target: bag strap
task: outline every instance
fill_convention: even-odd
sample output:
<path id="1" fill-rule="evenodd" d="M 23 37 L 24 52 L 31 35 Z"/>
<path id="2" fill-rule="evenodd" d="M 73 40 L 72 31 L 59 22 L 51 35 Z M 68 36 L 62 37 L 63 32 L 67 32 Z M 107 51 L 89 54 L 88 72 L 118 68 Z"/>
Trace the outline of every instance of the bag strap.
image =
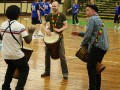
<path id="1" fill-rule="evenodd" d="M 13 22 L 9 24 L 9 25 L 5 30 L 2 35 L 2 39 L 6 31 L 10 26 L 12 23 L 15 23 Z"/>
<path id="2" fill-rule="evenodd" d="M 13 37 L 18 43 L 19 44 L 21 45 L 20 43 L 13 34 L 11 30 L 10 21 L 9 24 L 10 32 Z M 23 40 L 22 42 L 22 47 L 23 49 Z"/>

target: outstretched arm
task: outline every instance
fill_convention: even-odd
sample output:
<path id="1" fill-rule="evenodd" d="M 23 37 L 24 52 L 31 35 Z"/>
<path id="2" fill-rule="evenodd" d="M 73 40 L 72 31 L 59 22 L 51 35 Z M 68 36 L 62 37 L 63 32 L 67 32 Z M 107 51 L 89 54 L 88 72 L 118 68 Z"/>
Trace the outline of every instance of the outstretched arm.
<path id="1" fill-rule="evenodd" d="M 28 31 L 29 35 L 25 36 L 26 37 L 23 37 L 26 43 L 29 44 L 32 40 L 32 36 L 35 30 L 35 28 L 33 27 L 29 28 L 28 27 Z"/>

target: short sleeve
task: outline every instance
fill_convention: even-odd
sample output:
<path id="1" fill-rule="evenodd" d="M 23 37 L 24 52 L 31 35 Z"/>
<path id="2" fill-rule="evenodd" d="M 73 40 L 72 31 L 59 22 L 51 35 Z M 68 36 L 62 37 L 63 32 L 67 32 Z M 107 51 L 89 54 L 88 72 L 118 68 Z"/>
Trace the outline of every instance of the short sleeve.
<path id="1" fill-rule="evenodd" d="M 28 34 L 26 29 L 24 25 L 22 24 L 21 23 L 20 35 L 23 37 L 27 36 Z"/>
<path id="2" fill-rule="evenodd" d="M 63 21 L 63 22 L 67 20 L 66 16 L 64 15 L 66 14 L 61 13 L 63 18 L 62 17 Z"/>

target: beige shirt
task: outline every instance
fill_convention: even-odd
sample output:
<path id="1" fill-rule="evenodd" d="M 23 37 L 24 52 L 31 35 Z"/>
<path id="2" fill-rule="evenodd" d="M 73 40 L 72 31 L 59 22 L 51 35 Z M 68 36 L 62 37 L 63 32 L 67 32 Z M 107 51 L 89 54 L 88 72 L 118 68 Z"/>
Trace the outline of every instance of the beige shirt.
<path id="1" fill-rule="evenodd" d="M 2 42 L 2 48 L 1 52 L 4 59 L 10 59 L 14 60 L 19 59 L 25 56 L 24 55 L 24 54 L 21 50 L 21 45 L 20 45 L 22 42 L 22 37 L 24 37 L 28 35 L 27 31 L 26 30 L 24 25 L 15 20 L 14 20 L 10 22 L 13 22 L 11 25 L 11 30 L 13 34 L 20 43 L 19 45 L 18 43 L 13 37 L 10 32 L 10 31 L 9 27 L 4 34 Z M 2 23 L 0 29 L 1 31 L 2 36 L 3 34 L 3 33 L 8 26 L 9 26 L 9 22 L 7 21 L 6 21 Z"/>

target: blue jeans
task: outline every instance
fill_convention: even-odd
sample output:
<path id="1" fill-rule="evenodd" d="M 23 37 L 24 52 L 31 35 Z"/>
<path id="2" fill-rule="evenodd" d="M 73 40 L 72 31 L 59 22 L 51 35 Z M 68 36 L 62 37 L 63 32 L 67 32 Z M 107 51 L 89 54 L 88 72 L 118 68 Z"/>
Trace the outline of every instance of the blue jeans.
<path id="1" fill-rule="evenodd" d="M 4 82 L 2 86 L 2 90 L 12 90 L 10 88 L 10 84 L 12 80 L 12 77 L 16 68 L 18 68 L 20 72 L 20 73 L 17 85 L 15 90 L 24 90 L 24 86 L 25 86 L 29 71 L 29 66 L 24 56 L 23 58 L 16 60 L 6 60 L 5 58 L 5 61 L 8 65 L 6 73 Z"/>

